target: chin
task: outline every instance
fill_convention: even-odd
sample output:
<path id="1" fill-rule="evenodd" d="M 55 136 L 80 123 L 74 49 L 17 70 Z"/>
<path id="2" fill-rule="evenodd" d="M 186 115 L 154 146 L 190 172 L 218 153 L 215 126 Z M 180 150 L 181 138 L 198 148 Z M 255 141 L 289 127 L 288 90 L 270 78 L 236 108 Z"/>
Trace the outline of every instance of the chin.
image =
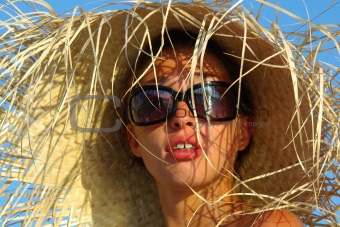
<path id="1" fill-rule="evenodd" d="M 192 192 L 192 189 L 196 191 L 201 190 L 209 186 L 221 176 L 215 169 L 211 168 L 202 170 L 200 171 L 196 169 L 195 171 L 191 164 L 191 168 L 187 166 L 188 162 L 184 163 L 178 163 L 167 166 L 165 170 L 154 172 L 156 173 L 151 173 L 155 179 L 157 184 L 168 189 L 172 189 L 176 191 L 188 191 Z"/>

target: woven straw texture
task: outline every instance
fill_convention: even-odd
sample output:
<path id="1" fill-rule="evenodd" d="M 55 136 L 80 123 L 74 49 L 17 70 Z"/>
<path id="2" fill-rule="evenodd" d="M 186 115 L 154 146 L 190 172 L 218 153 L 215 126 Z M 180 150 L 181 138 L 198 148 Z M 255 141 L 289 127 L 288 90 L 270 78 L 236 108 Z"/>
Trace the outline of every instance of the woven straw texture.
<path id="1" fill-rule="evenodd" d="M 340 32 L 327 27 L 309 23 L 309 31 L 297 31 L 289 37 L 274 22 L 270 28 L 262 27 L 254 16 L 236 4 L 220 1 L 216 3 L 137 4 L 126 10 L 95 13 L 78 11 L 59 17 L 43 11 L 16 17 L 2 23 L 0 71 L 1 75 L 1 135 L 0 190 L 1 194 L 0 223 L 5 226 L 18 223 L 24 226 L 90 226 L 164 226 L 156 188 L 152 178 L 143 167 L 137 165 L 129 150 L 126 138 L 124 108 L 128 91 L 138 80 L 138 75 L 134 78 L 135 63 L 141 49 L 155 38 L 166 34 L 167 29 L 179 28 L 198 34 L 203 47 L 210 38 L 218 43 L 232 63 L 241 66 L 239 81 L 244 84 L 255 107 L 252 144 L 248 152 L 240 157 L 237 163 L 235 179 L 235 193 L 245 202 L 257 208 L 254 212 L 278 209 L 288 209 L 300 216 L 303 222 L 311 226 L 318 226 L 320 221 L 333 225 L 337 225 L 336 212 L 340 206 L 333 200 L 340 197 L 339 150 L 339 96 L 338 67 L 317 60 L 317 54 L 335 47 L 340 52 L 338 39 Z M 294 37 L 299 38 L 299 42 L 291 43 Z M 323 39 L 319 42 L 320 33 Z"/>

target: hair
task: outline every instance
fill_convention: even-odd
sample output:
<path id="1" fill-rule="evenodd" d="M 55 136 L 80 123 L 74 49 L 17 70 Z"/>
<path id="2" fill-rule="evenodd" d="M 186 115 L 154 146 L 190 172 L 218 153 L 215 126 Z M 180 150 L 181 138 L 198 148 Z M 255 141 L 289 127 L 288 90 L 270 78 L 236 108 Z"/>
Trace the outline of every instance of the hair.
<path id="1" fill-rule="evenodd" d="M 152 58 L 151 51 L 152 48 L 152 53 L 156 53 L 160 49 L 164 50 L 171 48 L 175 50 L 180 47 L 190 46 L 194 47 L 196 43 L 197 35 L 191 32 L 182 30 L 175 29 L 169 31 L 162 37 L 161 35 L 155 38 L 151 44 L 152 47 L 148 46 L 143 50 L 141 55 L 136 61 L 136 74 L 138 75 L 142 73 L 146 64 L 151 61 Z M 224 54 L 221 51 L 221 46 L 216 42 L 212 39 L 210 39 L 206 47 L 205 51 L 212 53 L 220 59 L 221 59 L 224 64 L 226 71 L 228 71 L 231 77 L 232 81 L 237 80 L 239 73 L 239 65 L 235 63 Z M 253 107 L 247 94 L 246 89 L 243 84 L 241 88 L 240 101 L 240 105 L 238 108 L 238 113 L 248 116 L 253 116 Z M 238 83 L 235 83 L 233 87 L 236 89 L 238 88 Z M 163 40 L 163 46 L 162 43 L 162 38 Z"/>

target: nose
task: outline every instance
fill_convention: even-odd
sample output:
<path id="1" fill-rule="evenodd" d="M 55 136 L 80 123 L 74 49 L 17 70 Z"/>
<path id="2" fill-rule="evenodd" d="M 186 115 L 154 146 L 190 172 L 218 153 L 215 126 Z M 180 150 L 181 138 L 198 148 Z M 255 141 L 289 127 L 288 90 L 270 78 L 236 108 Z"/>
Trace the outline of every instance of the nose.
<path id="1" fill-rule="evenodd" d="M 168 120 L 170 124 L 170 128 L 171 127 L 174 129 L 179 129 L 185 127 L 189 127 L 193 128 L 195 123 L 195 120 L 193 116 L 190 111 L 189 107 L 187 105 L 184 101 L 179 101 L 181 102 L 178 102 L 176 110 L 174 116 L 170 119 Z"/>

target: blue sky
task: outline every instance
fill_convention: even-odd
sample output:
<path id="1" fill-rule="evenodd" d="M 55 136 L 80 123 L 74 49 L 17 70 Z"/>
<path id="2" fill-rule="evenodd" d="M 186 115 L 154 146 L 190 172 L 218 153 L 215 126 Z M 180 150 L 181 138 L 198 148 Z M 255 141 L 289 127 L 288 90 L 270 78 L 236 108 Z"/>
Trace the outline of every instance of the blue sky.
<path id="1" fill-rule="evenodd" d="M 340 24 L 340 16 L 337 16 L 340 10 L 340 5 L 339 1 L 329 0 L 290 0 L 278 1 L 269 0 L 270 3 L 277 4 L 283 8 L 288 10 L 293 13 L 305 19 L 308 19 L 308 14 L 310 19 L 316 18 L 312 21 L 317 23 L 334 24 Z M 73 0 L 46 0 L 55 10 L 58 13 L 56 14 L 71 10 L 76 6 L 79 6 L 86 10 L 93 8 L 93 6 L 97 6 L 106 3 L 111 2 L 107 0 L 95 1 Z M 271 21 L 275 20 L 275 12 L 268 7 L 264 7 L 262 17 Z M 245 7 L 251 10 L 252 8 L 257 9 L 259 4 L 260 3 L 254 0 L 244 0 L 242 3 Z M 280 25 L 294 23 L 295 21 L 281 15 Z M 335 5 L 325 12 L 324 12 L 330 5 Z M 232 2 L 236 2 L 235 0 Z"/>
<path id="2" fill-rule="evenodd" d="M 260 5 L 259 1 L 265 1 L 277 5 L 306 20 L 310 20 L 314 23 L 323 24 L 340 24 L 340 16 L 338 15 L 340 11 L 340 0 L 256 0 L 244 0 L 242 3 L 245 7 L 256 15 Z M 81 7 L 83 10 L 87 11 L 96 7 L 97 6 L 112 2 L 109 0 L 94 0 L 90 1 L 84 0 L 45 0 L 48 4 L 52 6 L 57 14 L 62 14 L 65 12 L 71 12 L 77 6 Z M 279 19 L 278 23 L 281 28 L 287 31 L 304 30 L 308 29 L 308 25 L 304 25 L 303 23 L 297 23 L 297 21 L 291 17 L 279 11 Z M 277 12 L 267 5 L 262 8 L 260 22 L 267 25 L 271 22 L 276 20 L 276 14 Z M 319 59 L 332 63 L 334 65 L 340 66 L 339 52 L 331 51 L 329 53 L 320 55 Z M 0 12 L 0 19 L 3 19 L 7 17 L 3 12 Z M 117 2 L 130 4 L 134 1 L 130 0 L 131 1 L 115 1 Z M 107 9 L 113 9 L 118 7 L 117 5 L 104 8 Z M 27 10 L 28 6 L 23 3 L 22 2 L 22 8 Z M 0 3 L 1 5 L 10 0 L 1 0 Z M 7 9 L 10 14 L 13 9 Z M 338 42 L 340 42 L 340 37 L 338 37 Z M 237 2 L 236 0 L 232 0 L 233 2 Z M 340 29 L 335 27 L 334 27 L 334 29 Z"/>

